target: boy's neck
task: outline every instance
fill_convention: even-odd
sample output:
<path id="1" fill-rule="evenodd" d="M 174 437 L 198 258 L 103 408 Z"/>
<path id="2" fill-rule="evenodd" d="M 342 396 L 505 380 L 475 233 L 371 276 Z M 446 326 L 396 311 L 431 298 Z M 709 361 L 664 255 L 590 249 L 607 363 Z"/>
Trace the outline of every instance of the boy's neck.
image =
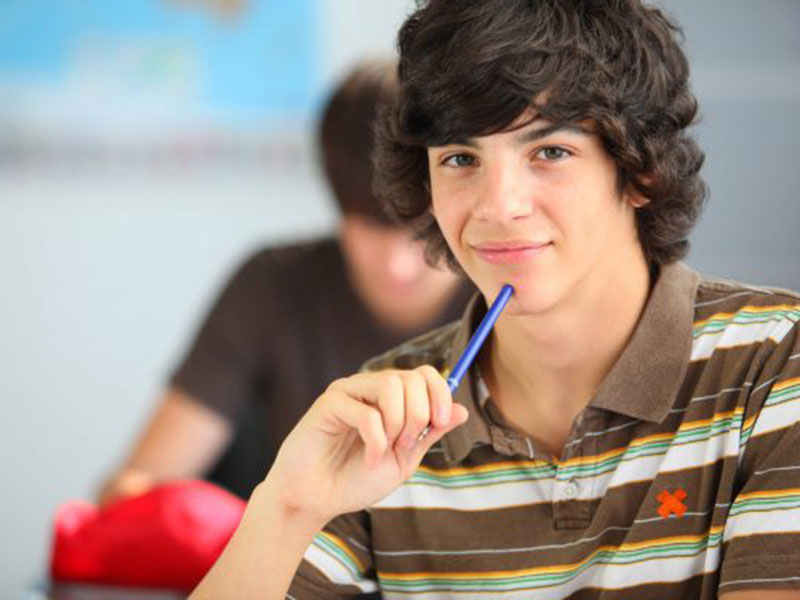
<path id="1" fill-rule="evenodd" d="M 651 285 L 648 265 L 643 257 L 628 269 L 609 268 L 607 273 L 597 273 L 560 306 L 544 315 L 530 316 L 503 316 L 496 324 L 489 351 L 485 353 L 482 366 L 494 403 L 508 423 L 516 429 L 531 436 L 552 453 L 558 455 L 569 434 L 574 419 L 592 399 L 601 383 L 621 354 L 633 333 L 646 304 Z"/>

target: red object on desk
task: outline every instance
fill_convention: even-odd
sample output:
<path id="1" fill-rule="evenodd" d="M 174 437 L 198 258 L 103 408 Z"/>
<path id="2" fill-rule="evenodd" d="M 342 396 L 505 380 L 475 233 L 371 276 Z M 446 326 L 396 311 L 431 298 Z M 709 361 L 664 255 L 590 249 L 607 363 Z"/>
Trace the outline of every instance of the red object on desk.
<path id="1" fill-rule="evenodd" d="M 82 501 L 70 501 L 60 506 L 56 513 L 51 561 L 51 578 L 60 581 L 74 581 L 191 590 L 198 584 L 222 551 L 239 523 L 245 507 L 245 502 L 221 488 L 202 481 L 181 481 L 161 485 L 140 496 L 122 499 L 103 509 Z"/>

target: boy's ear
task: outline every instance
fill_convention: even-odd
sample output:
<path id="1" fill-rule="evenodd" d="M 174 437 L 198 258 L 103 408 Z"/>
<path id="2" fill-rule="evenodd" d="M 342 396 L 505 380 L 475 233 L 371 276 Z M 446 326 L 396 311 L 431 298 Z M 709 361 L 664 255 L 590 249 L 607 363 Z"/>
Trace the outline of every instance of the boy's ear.
<path id="1" fill-rule="evenodd" d="M 650 199 L 637 192 L 633 192 L 628 194 L 628 198 L 631 205 L 635 208 L 640 208 L 650 203 Z"/>
<path id="2" fill-rule="evenodd" d="M 631 183 L 628 187 L 626 195 L 629 202 L 633 208 L 640 208 L 650 203 L 650 199 L 645 196 Z M 653 180 L 653 176 L 648 174 L 649 175 L 643 175 L 639 177 L 639 181 L 646 186 L 650 184 Z"/>

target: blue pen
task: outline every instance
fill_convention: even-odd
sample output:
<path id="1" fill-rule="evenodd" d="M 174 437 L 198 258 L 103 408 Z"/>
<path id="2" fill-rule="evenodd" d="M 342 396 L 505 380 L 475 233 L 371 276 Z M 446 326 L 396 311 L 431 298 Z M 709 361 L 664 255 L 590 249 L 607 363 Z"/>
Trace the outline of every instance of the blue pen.
<path id="1" fill-rule="evenodd" d="M 474 360 L 497 319 L 509 300 L 514 290 L 511 285 L 505 284 L 482 320 L 472 337 L 469 341 L 452 371 L 447 378 L 447 384 L 452 394 L 456 391 L 468 369 Z M 418 440 L 423 439 L 430 431 L 432 425 L 427 425 L 419 435 Z"/>

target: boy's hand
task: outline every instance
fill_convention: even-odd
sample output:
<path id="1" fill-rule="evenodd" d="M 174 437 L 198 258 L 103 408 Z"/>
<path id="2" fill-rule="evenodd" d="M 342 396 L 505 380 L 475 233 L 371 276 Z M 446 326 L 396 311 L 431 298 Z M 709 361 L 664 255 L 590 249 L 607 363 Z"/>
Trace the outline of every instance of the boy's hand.
<path id="1" fill-rule="evenodd" d="M 356 511 L 372 505 L 386 496 L 408 478 L 418 466 L 427 450 L 445 434 L 466 421 L 469 415 L 464 407 L 454 403 L 446 382 L 432 366 L 423 366 L 416 369 L 362 373 L 333 382 L 311 407 L 283 443 L 266 481 L 280 494 L 284 507 L 291 512 L 299 511 L 323 524 L 339 514 Z M 417 440 L 429 422 L 432 428 L 424 439 Z"/>

